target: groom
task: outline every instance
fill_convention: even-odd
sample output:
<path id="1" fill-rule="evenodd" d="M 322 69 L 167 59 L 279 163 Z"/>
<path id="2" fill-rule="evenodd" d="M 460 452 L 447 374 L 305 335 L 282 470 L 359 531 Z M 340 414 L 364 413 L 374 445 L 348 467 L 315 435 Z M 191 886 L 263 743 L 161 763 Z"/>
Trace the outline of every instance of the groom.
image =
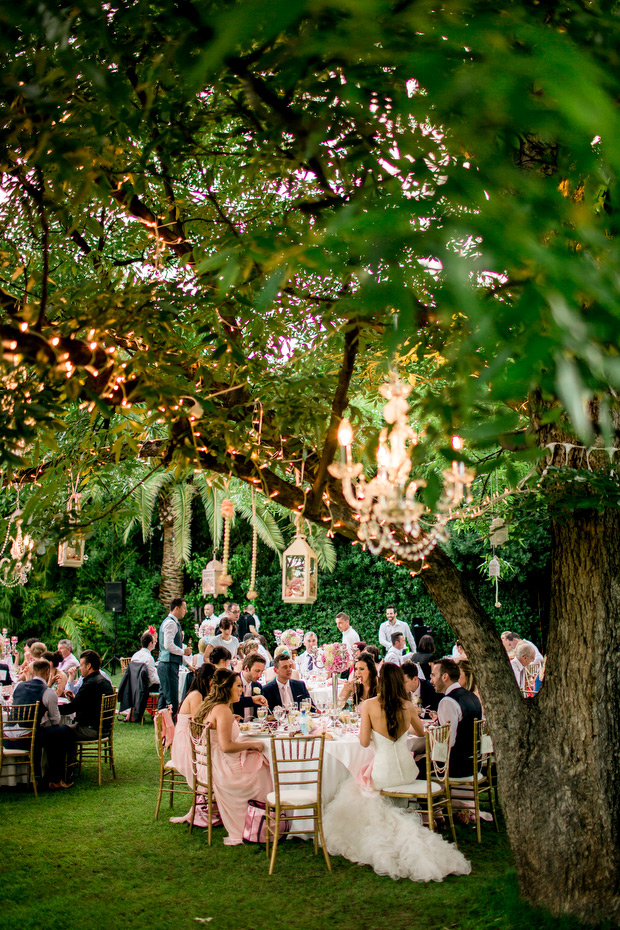
<path id="1" fill-rule="evenodd" d="M 275 679 L 263 687 L 263 695 L 267 700 L 271 712 L 277 706 L 286 707 L 297 703 L 301 700 L 310 698 L 305 682 L 291 678 L 295 667 L 294 659 L 285 654 L 275 657 L 274 664 L 276 675 Z"/>

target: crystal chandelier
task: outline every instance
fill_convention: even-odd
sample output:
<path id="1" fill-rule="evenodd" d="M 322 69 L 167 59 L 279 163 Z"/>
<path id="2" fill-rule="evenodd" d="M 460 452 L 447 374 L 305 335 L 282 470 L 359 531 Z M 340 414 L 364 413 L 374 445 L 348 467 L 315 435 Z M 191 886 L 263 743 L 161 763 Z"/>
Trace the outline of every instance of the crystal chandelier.
<path id="1" fill-rule="evenodd" d="M 463 500 L 470 502 L 474 472 L 466 468 L 464 461 L 456 460 L 443 472 L 444 486 L 432 522 L 422 518 L 430 516 L 427 508 L 418 498 L 418 491 L 426 485 L 425 480 L 411 476 L 412 467 L 411 454 L 419 438 L 408 422 L 410 385 L 402 383 L 393 371 L 389 382 L 380 387 L 381 394 L 387 399 L 382 416 L 388 425 L 381 430 L 376 456 L 377 462 L 377 475 L 367 481 L 361 463 L 352 462 L 353 431 L 348 420 L 342 419 L 338 432 L 338 440 L 341 447 L 342 460 L 329 465 L 330 474 L 341 481 L 345 499 L 359 516 L 358 537 L 375 556 L 388 549 L 403 558 L 424 559 L 435 546 L 448 538 L 447 524 L 457 516 L 457 509 Z M 460 452 L 464 443 L 456 435 L 451 442 L 456 453 Z"/>
<path id="2" fill-rule="evenodd" d="M 26 584 L 32 565 L 31 557 L 34 546 L 34 540 L 26 534 L 22 534 L 22 512 L 18 506 L 9 519 L 5 539 L 0 552 L 0 584 L 10 588 Z M 11 527 L 15 524 L 15 535 L 11 538 Z M 9 556 L 4 554 L 10 542 Z"/>

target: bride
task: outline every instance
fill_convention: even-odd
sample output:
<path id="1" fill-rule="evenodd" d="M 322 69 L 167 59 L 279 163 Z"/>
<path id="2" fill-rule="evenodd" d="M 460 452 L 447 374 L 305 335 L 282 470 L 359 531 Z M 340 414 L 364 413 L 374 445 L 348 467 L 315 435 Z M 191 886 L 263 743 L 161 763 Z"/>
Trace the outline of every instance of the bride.
<path id="1" fill-rule="evenodd" d="M 384 664 L 379 681 L 378 696 L 364 701 L 361 708 L 360 744 L 364 746 L 374 745 L 375 757 L 371 766 L 354 781 L 350 779 L 343 784 L 333 801 L 327 805 L 323 820 L 324 832 L 329 853 L 372 866 L 377 874 L 417 881 L 440 881 L 448 874 L 468 874 L 472 868 L 456 847 L 422 825 L 419 815 L 394 806 L 378 793 L 381 789 L 410 784 L 418 778 L 418 770 L 406 742 L 410 725 L 418 735 L 423 735 L 423 727 L 416 710 L 408 699 L 401 669 L 394 664 Z"/>

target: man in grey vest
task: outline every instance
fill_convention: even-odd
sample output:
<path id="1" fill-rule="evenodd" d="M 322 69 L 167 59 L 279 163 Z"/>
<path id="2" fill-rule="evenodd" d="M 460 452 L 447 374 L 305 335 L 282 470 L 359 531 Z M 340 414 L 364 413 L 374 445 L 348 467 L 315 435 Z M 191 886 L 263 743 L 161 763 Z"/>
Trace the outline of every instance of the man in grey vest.
<path id="1" fill-rule="evenodd" d="M 178 710 L 178 695 L 179 669 L 185 655 L 191 655 L 191 646 L 183 647 L 183 632 L 180 621 L 185 617 L 187 609 L 186 601 L 181 597 L 172 598 L 170 606 L 170 612 L 160 626 L 159 637 L 160 650 L 157 668 L 160 682 L 158 709 L 163 709 L 170 705 L 172 706 L 172 713 L 175 718 Z"/>

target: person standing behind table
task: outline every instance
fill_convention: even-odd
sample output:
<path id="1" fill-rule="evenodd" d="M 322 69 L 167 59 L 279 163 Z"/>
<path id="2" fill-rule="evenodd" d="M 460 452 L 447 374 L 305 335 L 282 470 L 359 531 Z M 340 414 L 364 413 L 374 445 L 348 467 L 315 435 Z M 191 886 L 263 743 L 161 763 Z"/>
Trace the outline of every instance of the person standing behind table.
<path id="1" fill-rule="evenodd" d="M 392 644 L 386 655 L 384 660 L 385 664 L 393 664 L 399 666 L 403 663 L 403 655 L 405 647 L 405 635 L 398 631 L 392 633 L 391 636 Z"/>
<path id="2" fill-rule="evenodd" d="M 183 647 L 183 632 L 180 621 L 185 617 L 187 610 L 186 601 L 181 597 L 176 597 L 171 600 L 170 612 L 160 626 L 159 635 L 160 652 L 157 667 L 160 684 L 158 707 L 159 711 L 171 705 L 173 715 L 175 718 L 178 710 L 178 694 L 179 670 L 185 656 L 191 655 L 191 646 Z"/>
<path id="3" fill-rule="evenodd" d="M 336 617 L 336 624 L 338 629 L 342 635 L 342 643 L 348 645 L 352 652 L 354 644 L 361 640 L 356 630 L 351 627 L 349 615 L 343 612 L 339 612 Z"/>
<path id="4" fill-rule="evenodd" d="M 416 647 L 409 625 L 405 622 L 397 619 L 397 614 L 396 609 L 392 604 L 386 608 L 386 620 L 380 625 L 378 634 L 379 644 L 388 651 L 392 646 L 392 634 L 396 632 L 403 633 L 411 651 L 415 651 Z"/>
<path id="5" fill-rule="evenodd" d="M 80 656 L 80 669 L 83 681 L 78 693 L 69 704 L 63 707 L 63 716 L 76 715 L 72 729 L 74 738 L 88 740 L 98 738 L 102 697 L 114 694 L 114 689 L 109 679 L 101 673 L 101 660 L 98 654 L 93 650 L 84 650 Z"/>
<path id="6" fill-rule="evenodd" d="M 198 634 L 200 638 L 205 638 L 209 627 L 213 628 L 214 631 L 217 619 L 214 614 L 214 606 L 212 602 L 206 602 L 203 609 L 204 614 L 204 618 L 199 628 L 199 632 Z"/>
<path id="7" fill-rule="evenodd" d="M 257 635 L 260 629 L 260 621 L 255 612 L 254 604 L 252 602 L 247 604 L 237 623 L 237 636 L 242 641 L 248 633 Z"/>
<path id="8" fill-rule="evenodd" d="M 239 646 L 239 641 L 232 633 L 233 621 L 228 617 L 224 617 L 220 623 L 221 631 L 219 635 L 215 635 L 209 640 L 204 653 L 205 661 L 209 660 L 214 648 L 221 646 L 227 649 L 230 653 L 232 658 L 236 658 Z"/>
<path id="9" fill-rule="evenodd" d="M 483 718 L 480 701 L 475 695 L 459 685 L 460 668 L 457 662 L 450 658 L 443 658 L 433 665 L 431 676 L 431 682 L 437 694 L 443 694 L 436 714 L 440 725 L 449 724 L 451 729 L 450 742 L 450 775 L 456 778 L 473 775 L 473 742 L 474 720 Z"/>

